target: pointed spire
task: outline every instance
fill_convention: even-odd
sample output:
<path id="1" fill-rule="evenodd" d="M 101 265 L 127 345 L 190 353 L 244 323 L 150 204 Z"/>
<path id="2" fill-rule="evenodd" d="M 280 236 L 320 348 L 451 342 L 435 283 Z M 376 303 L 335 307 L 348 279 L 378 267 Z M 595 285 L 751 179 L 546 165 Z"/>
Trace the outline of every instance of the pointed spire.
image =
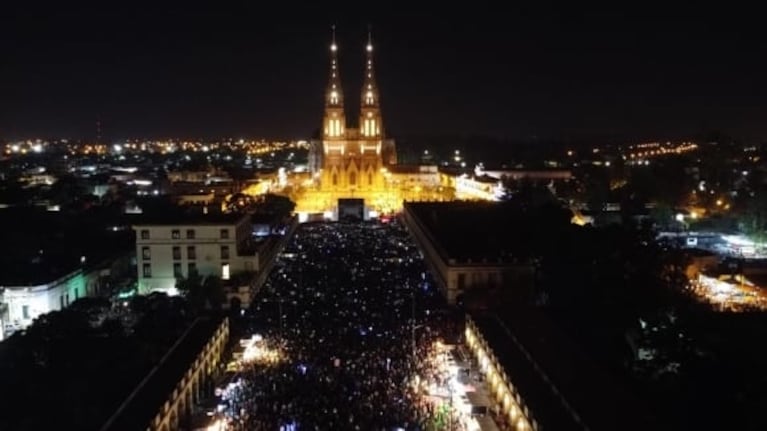
<path id="1" fill-rule="evenodd" d="M 372 25 L 369 24 L 368 27 L 368 41 L 367 46 L 366 48 L 367 52 L 372 52 Z"/>
<path id="2" fill-rule="evenodd" d="M 325 112 L 323 122 L 323 138 L 328 139 L 338 139 L 344 136 L 345 132 L 345 123 L 343 101 L 343 91 L 341 86 L 340 71 L 340 67 L 338 61 L 338 46 L 336 42 L 335 31 L 335 24 L 331 28 L 332 31 L 330 49 L 330 64 L 329 79 L 325 96 Z"/>
<path id="3" fill-rule="evenodd" d="M 365 48 L 366 54 L 366 63 L 361 95 L 361 105 L 359 126 L 362 136 L 373 138 L 381 138 L 383 135 L 383 129 L 380 109 L 378 88 L 375 79 L 373 60 L 373 47 L 371 26 L 368 26 L 368 40 Z"/>
<path id="4" fill-rule="evenodd" d="M 334 106 L 339 107 L 343 106 L 343 94 L 341 86 L 340 73 L 337 54 L 338 46 L 336 42 L 335 25 L 331 25 L 332 35 L 330 48 L 331 54 L 329 80 L 326 92 L 326 106 Z"/>
<path id="5" fill-rule="evenodd" d="M 375 80 L 375 76 L 373 62 L 372 26 L 368 25 L 368 40 L 366 46 L 366 64 L 365 73 L 362 90 L 362 105 L 372 107 L 378 105 L 378 89 Z"/>
<path id="6" fill-rule="evenodd" d="M 331 51 L 335 52 L 337 49 L 336 40 L 335 25 L 333 25 L 331 26 L 332 34 Z"/>

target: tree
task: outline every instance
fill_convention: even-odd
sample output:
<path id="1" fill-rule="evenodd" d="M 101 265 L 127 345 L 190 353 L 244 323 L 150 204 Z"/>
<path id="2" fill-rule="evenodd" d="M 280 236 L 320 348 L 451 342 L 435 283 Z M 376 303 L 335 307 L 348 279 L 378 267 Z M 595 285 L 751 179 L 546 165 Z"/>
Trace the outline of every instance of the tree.
<path id="1" fill-rule="evenodd" d="M 203 286 L 204 295 L 207 307 L 218 311 L 226 300 L 226 295 L 222 281 L 218 276 L 209 276 L 204 279 Z"/>
<path id="2" fill-rule="evenodd" d="M 148 300 L 146 296 L 140 295 L 136 295 L 131 298 L 129 304 L 130 309 L 132 313 L 138 315 L 142 315 L 146 313 L 148 309 Z"/>
<path id="3" fill-rule="evenodd" d="M 182 293 L 189 303 L 190 307 L 196 312 L 200 312 L 204 309 L 220 309 L 226 297 L 222 281 L 218 276 L 209 276 L 201 277 L 196 271 L 192 271 L 187 278 L 181 277 L 177 279 L 176 288 Z"/>
<path id="4" fill-rule="evenodd" d="M 63 206 L 68 206 L 81 200 L 87 193 L 86 189 L 77 178 L 71 175 L 63 175 L 51 186 L 48 192 L 48 196 L 53 203 Z"/>
<path id="5" fill-rule="evenodd" d="M 252 197 L 243 193 L 235 193 L 228 197 L 226 201 L 227 206 L 230 211 L 243 210 L 249 210 L 254 203 Z"/>
<path id="6" fill-rule="evenodd" d="M 759 191 L 746 202 L 746 207 L 741 216 L 741 221 L 740 226 L 742 231 L 747 235 L 753 238 L 757 242 L 762 244 L 765 240 L 765 228 L 767 228 L 767 191 Z"/>
<path id="7" fill-rule="evenodd" d="M 202 310 L 205 305 L 205 299 L 203 287 L 203 282 L 202 278 L 197 271 L 190 271 L 188 277 L 181 277 L 177 278 L 176 285 L 177 290 L 186 298 L 190 306 L 194 310 Z"/>
<path id="8" fill-rule="evenodd" d="M 269 193 L 271 194 L 265 194 L 262 201 L 258 206 L 259 212 L 273 214 L 279 217 L 285 217 L 291 214 L 295 208 L 296 204 L 287 197 Z"/>
<path id="9" fill-rule="evenodd" d="M 674 215 L 672 207 L 666 203 L 662 202 L 658 202 L 655 207 L 651 209 L 650 213 L 650 217 L 659 225 L 663 227 L 671 225 L 674 220 Z"/>
<path id="10" fill-rule="evenodd" d="M 585 185 L 585 201 L 587 204 L 588 208 L 596 223 L 599 223 L 606 208 L 606 206 L 609 200 L 609 187 L 608 183 L 597 178 L 590 177 L 588 182 Z"/>

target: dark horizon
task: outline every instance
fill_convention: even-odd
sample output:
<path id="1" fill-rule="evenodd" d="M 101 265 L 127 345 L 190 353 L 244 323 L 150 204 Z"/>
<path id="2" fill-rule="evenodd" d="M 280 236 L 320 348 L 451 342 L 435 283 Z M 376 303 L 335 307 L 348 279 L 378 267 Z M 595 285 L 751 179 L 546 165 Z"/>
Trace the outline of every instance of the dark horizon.
<path id="1" fill-rule="evenodd" d="M 643 9 L 614 11 L 564 10 L 526 10 L 484 15 L 470 11 L 440 11 L 403 16 L 384 12 L 336 15 L 318 8 L 272 16 L 255 6 L 236 6 L 123 8 L 63 7 L 36 12 L 20 6 L 9 11 L 1 32 L 4 64 L 0 71 L 0 139 L 59 137 L 93 139 L 99 119 L 104 139 L 157 138 L 205 139 L 223 137 L 295 139 L 310 138 L 321 122 L 323 90 L 327 79 L 330 24 L 337 23 L 341 71 L 349 121 L 355 123 L 368 22 L 372 25 L 385 128 L 391 137 L 429 135 L 478 135 L 513 141 L 606 139 L 628 141 L 683 139 L 719 131 L 745 141 L 764 141 L 766 134 L 767 99 L 761 78 L 767 71 L 757 31 L 747 11 L 732 12 L 697 7 L 693 10 Z"/>

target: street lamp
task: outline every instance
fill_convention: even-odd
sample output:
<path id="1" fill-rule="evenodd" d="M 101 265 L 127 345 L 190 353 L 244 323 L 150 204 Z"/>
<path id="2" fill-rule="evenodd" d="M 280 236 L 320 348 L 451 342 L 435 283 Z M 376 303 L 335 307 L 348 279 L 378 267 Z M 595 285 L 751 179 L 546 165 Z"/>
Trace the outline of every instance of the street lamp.
<path id="1" fill-rule="evenodd" d="M 267 303 L 277 303 L 278 307 L 279 319 L 279 333 L 281 340 L 283 337 L 283 309 L 282 304 L 283 306 L 284 299 L 278 296 L 275 300 L 266 299 L 266 298 L 262 299 L 262 302 Z"/>

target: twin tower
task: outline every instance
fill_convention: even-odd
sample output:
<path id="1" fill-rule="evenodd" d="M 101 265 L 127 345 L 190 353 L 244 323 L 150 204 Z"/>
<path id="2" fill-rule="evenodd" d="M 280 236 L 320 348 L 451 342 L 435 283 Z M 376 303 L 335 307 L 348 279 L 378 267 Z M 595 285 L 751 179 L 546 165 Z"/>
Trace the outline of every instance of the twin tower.
<path id="1" fill-rule="evenodd" d="M 323 138 L 328 139 L 340 138 L 346 136 L 347 132 L 344 110 L 344 101 L 338 61 L 338 46 L 335 39 L 335 32 L 334 30 L 330 47 L 330 55 L 331 55 L 329 80 L 325 97 L 325 112 L 323 124 Z M 363 83 L 361 93 L 361 103 L 358 133 L 363 137 L 376 138 L 382 137 L 382 122 L 379 101 L 379 94 L 375 79 L 373 60 L 373 49 L 372 38 L 369 32 L 367 43 L 365 47 L 366 55 L 366 62 Z"/>
<path id="2" fill-rule="evenodd" d="M 370 35 L 365 46 L 366 61 L 360 99 L 360 114 L 357 128 L 347 127 L 344 108 L 344 97 L 340 75 L 338 57 L 339 49 L 333 32 L 330 48 L 330 64 L 329 79 L 325 93 L 325 101 L 321 141 L 313 141 L 309 162 L 319 194 L 313 196 L 313 201 L 324 200 L 324 207 L 331 206 L 335 200 L 349 197 L 365 199 L 369 203 L 380 199 L 385 189 L 387 167 L 396 163 L 396 153 L 393 140 L 385 140 L 379 100 L 379 92 L 375 78 L 373 58 L 374 47 Z"/>

